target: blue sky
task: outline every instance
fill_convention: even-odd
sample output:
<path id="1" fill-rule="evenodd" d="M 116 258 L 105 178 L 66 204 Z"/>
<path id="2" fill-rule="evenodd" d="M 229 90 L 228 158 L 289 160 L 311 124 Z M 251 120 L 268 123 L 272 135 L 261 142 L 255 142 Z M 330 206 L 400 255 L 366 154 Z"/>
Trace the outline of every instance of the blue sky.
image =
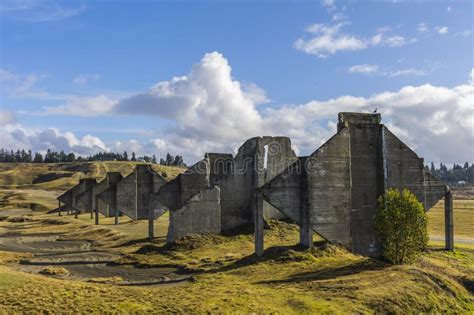
<path id="1" fill-rule="evenodd" d="M 429 161 L 457 162 L 474 161 L 474 100 L 472 84 L 473 54 L 473 5 L 470 1 L 269 1 L 51 1 L 21 0 L 0 3 L 1 25 L 0 68 L 2 128 L 0 134 L 4 146 L 44 150 L 49 147 L 89 154 L 98 150 L 132 150 L 142 154 L 183 154 L 190 163 L 207 151 L 232 151 L 247 137 L 265 134 L 288 135 L 300 154 L 309 154 L 334 133 L 337 112 L 345 110 L 370 111 L 377 107 L 389 127 Z"/>

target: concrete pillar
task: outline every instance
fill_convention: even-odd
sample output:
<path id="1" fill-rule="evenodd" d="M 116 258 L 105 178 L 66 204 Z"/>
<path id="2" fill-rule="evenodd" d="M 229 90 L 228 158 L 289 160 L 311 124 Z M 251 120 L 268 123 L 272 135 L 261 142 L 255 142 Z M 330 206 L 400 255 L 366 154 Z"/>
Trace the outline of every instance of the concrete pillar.
<path id="1" fill-rule="evenodd" d="M 61 210 L 60 209 L 61 205 L 61 201 L 58 201 L 58 216 L 61 216 Z"/>
<path id="2" fill-rule="evenodd" d="M 305 248 L 311 249 L 313 246 L 313 232 L 310 220 L 309 201 L 309 182 L 307 170 L 307 167 L 309 167 L 309 163 L 305 159 L 302 166 L 302 171 L 300 177 L 300 187 L 301 191 L 300 196 L 300 245 Z"/>
<path id="3" fill-rule="evenodd" d="M 445 203 L 445 249 L 448 250 L 454 250 L 454 240 L 453 207 L 453 198 L 452 193 L 449 188 L 448 186 L 446 189 L 444 201 Z"/>
<path id="4" fill-rule="evenodd" d="M 95 212 L 95 225 L 99 225 L 99 212 L 98 207 L 96 207 Z"/>
<path id="5" fill-rule="evenodd" d="M 117 207 L 115 210 L 115 225 L 118 225 L 119 223 L 119 211 Z"/>
<path id="6" fill-rule="evenodd" d="M 154 211 L 151 211 L 149 208 L 148 213 L 148 238 L 151 242 L 154 238 Z"/>
<path id="7" fill-rule="evenodd" d="M 74 197 L 73 202 L 73 207 L 74 215 L 77 220 L 78 217 L 78 210 L 76 206 L 76 201 Z"/>
<path id="8" fill-rule="evenodd" d="M 259 257 L 263 255 L 264 251 L 264 227 L 263 204 L 263 197 L 262 193 L 260 189 L 255 189 L 255 196 L 254 200 L 255 204 L 254 209 L 254 213 L 255 235 L 255 254 Z"/>
<path id="9" fill-rule="evenodd" d="M 154 221 L 153 219 L 149 219 L 148 222 L 148 238 L 151 242 L 154 238 Z"/>
<path id="10" fill-rule="evenodd" d="M 309 215 L 307 214 L 301 213 L 300 237 L 300 245 L 304 247 L 305 248 L 313 248 L 313 230 L 309 221 Z"/>

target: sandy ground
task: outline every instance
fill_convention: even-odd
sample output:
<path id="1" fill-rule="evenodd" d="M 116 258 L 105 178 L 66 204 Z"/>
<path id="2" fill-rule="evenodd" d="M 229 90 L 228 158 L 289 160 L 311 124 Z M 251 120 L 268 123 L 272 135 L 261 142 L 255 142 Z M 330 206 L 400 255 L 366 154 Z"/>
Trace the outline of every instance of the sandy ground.
<path id="1" fill-rule="evenodd" d="M 185 274 L 176 268 L 171 267 L 139 268 L 132 265 L 123 265 L 114 263 L 123 256 L 119 254 L 109 252 L 99 247 L 94 247 L 92 243 L 86 240 L 73 240 L 65 239 L 64 234 L 40 233 L 35 234 L 19 233 L 13 224 L 0 229 L 0 251 L 6 251 L 31 254 L 31 258 L 24 259 L 17 263 L 8 266 L 19 271 L 34 273 L 41 273 L 47 268 L 60 268 L 68 271 L 61 275 L 51 274 L 50 276 L 66 279 L 89 281 L 97 281 L 97 279 L 104 283 L 110 283 L 118 285 L 157 285 L 177 283 L 191 279 L 191 275 Z M 24 209 L 13 209 L 8 211 L 15 216 L 24 214 Z"/>

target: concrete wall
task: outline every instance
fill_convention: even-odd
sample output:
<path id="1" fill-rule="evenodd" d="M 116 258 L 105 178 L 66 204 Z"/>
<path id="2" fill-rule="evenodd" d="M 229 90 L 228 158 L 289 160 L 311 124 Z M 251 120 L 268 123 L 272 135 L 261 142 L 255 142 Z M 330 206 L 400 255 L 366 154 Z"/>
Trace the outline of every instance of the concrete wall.
<path id="1" fill-rule="evenodd" d="M 92 201 L 88 198 L 81 198 L 81 201 L 78 201 L 78 196 L 82 194 L 86 191 L 90 189 L 96 184 L 96 180 L 87 178 L 85 179 L 80 179 L 79 183 L 70 190 L 72 195 L 72 198 L 73 210 L 78 212 L 79 213 L 84 212 L 91 211 L 92 207 Z"/>
<path id="2" fill-rule="evenodd" d="M 258 137 L 247 140 L 239 149 L 234 159 L 231 154 L 207 153 L 204 158 L 182 174 L 162 187 L 152 201 L 153 207 L 165 206 L 173 212 L 178 210 L 182 212 L 185 208 L 190 213 L 195 213 L 195 209 L 201 209 L 200 203 L 188 201 L 199 193 L 204 193 L 214 186 L 218 186 L 220 190 L 220 195 L 219 199 L 221 212 L 220 217 L 220 228 L 229 229 L 253 222 L 253 193 L 254 189 L 263 185 L 268 179 L 272 178 L 297 159 L 291 148 L 290 140 L 285 137 Z M 266 204 L 268 217 L 282 217 L 281 212 Z M 267 151 L 267 164 L 264 168 L 265 152 Z M 203 217 L 209 213 L 202 212 Z M 193 223 L 198 222 L 194 219 Z"/>
<path id="3" fill-rule="evenodd" d="M 70 189 L 59 196 L 57 198 L 63 205 L 64 209 L 69 211 L 72 210 L 73 206 L 73 199 L 72 192 Z"/>
<path id="4" fill-rule="evenodd" d="M 117 185 L 116 183 L 111 185 L 106 189 L 97 195 L 98 202 L 97 203 L 99 212 L 104 215 L 109 217 L 114 216 L 116 211 L 118 211 L 117 204 Z"/>
<path id="5" fill-rule="evenodd" d="M 352 240 L 352 244 L 351 249 L 355 252 L 368 256 L 372 256 L 376 257 L 380 255 L 380 247 L 374 232 L 373 219 L 378 209 L 377 199 L 384 193 L 384 184 L 382 157 L 381 124 L 367 123 L 363 123 L 350 123 L 348 127 L 350 133 L 351 167 L 352 188 L 351 195 L 351 223 L 350 227 Z"/>
<path id="6" fill-rule="evenodd" d="M 116 196 L 107 196 L 110 198 L 99 198 L 100 194 L 110 188 L 123 178 L 120 172 L 108 172 L 105 178 L 94 187 L 92 191 L 93 203 L 93 208 L 98 210 L 102 214 L 107 217 L 115 216 L 116 204 Z M 113 189 L 114 194 L 116 191 L 116 189 Z"/>
<path id="7" fill-rule="evenodd" d="M 274 207 L 278 209 L 291 219 L 297 223 L 300 223 L 301 195 L 301 181 L 300 179 L 304 165 L 305 158 L 300 158 L 292 164 L 262 187 L 263 198 Z"/>
<path id="8" fill-rule="evenodd" d="M 223 157 L 227 166 L 223 169 L 228 169 L 233 168 L 231 174 L 227 176 L 221 176 L 218 172 L 214 172 L 211 177 L 211 183 L 218 185 L 221 189 L 222 219 L 222 229 L 228 229 L 233 228 L 253 221 L 254 189 L 262 186 L 285 169 L 294 162 L 297 158 L 291 147 L 290 139 L 286 137 L 256 137 L 247 140 L 239 149 L 237 154 L 233 160 L 232 168 L 229 164 L 231 158 L 227 155 Z M 286 216 L 268 203 L 264 201 L 264 216 L 267 218 L 283 218 Z M 214 166 L 216 160 L 215 157 L 210 161 L 210 169 L 220 169 Z M 265 159 L 267 163 L 265 167 Z"/>
<path id="9" fill-rule="evenodd" d="M 424 184 L 425 200 L 424 207 L 426 212 L 433 207 L 439 200 L 445 196 L 446 190 L 446 185 L 431 174 L 430 172 L 424 171 Z"/>
<path id="10" fill-rule="evenodd" d="M 170 223 L 167 238 L 167 242 L 170 243 L 185 236 L 195 234 L 217 234 L 221 232 L 221 217 L 220 194 L 220 189 L 215 185 L 213 188 L 200 191 L 196 194 L 190 197 L 181 209 L 170 211 Z"/>
<path id="11" fill-rule="evenodd" d="M 300 167 L 297 162 L 280 173 L 262 187 L 263 198 L 302 226 L 309 223 L 316 232 L 331 242 L 342 244 L 356 253 L 368 256 L 379 257 L 382 252 L 375 233 L 373 219 L 378 210 L 377 200 L 388 188 L 408 189 L 414 193 L 428 211 L 445 193 L 446 186 L 424 170 L 423 161 L 407 146 L 381 124 L 381 114 L 339 113 L 338 133 L 307 158 L 306 168 L 296 174 L 290 170 Z M 306 211 L 310 217 L 307 221 Z"/>
<path id="12" fill-rule="evenodd" d="M 148 219 L 148 211 L 150 202 L 153 194 L 157 193 L 160 187 L 166 183 L 166 180 L 160 175 L 156 173 L 147 165 L 137 165 L 132 173 L 125 177 L 117 183 L 116 191 L 117 199 L 117 207 L 120 212 L 134 220 Z"/>
<path id="13" fill-rule="evenodd" d="M 351 139 L 349 130 L 347 128 L 342 130 L 330 139 L 318 149 L 308 158 L 307 167 L 307 183 L 309 210 L 310 217 L 309 222 L 315 231 L 326 239 L 332 242 L 341 244 L 349 248 L 352 246 L 351 231 L 351 163 L 350 141 Z"/>

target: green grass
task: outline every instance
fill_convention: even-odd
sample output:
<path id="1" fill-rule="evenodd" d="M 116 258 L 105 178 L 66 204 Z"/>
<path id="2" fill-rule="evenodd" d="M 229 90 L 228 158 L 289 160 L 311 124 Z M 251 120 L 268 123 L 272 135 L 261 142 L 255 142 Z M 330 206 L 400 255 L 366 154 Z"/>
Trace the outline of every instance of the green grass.
<path id="1" fill-rule="evenodd" d="M 155 241 L 147 241 L 147 221 L 134 222 L 122 216 L 119 226 L 113 224 L 114 218 L 100 217 L 101 226 L 95 226 L 89 214 L 81 214 L 77 220 L 72 216 L 61 216 L 35 211 L 28 215 L 31 221 L 15 223 L 6 220 L 0 221 L 0 234 L 13 231 L 20 234 L 62 233 L 65 239 L 87 239 L 92 241 L 99 250 L 105 250 L 125 255 L 116 263 L 132 263 L 142 267 L 153 267 L 171 265 L 193 273 L 194 281 L 164 286 L 137 286 L 125 287 L 102 283 L 93 283 L 67 279 L 56 279 L 48 276 L 17 271 L 15 264 L 30 254 L 0 252 L 0 313 L 35 313 L 47 311 L 53 313 L 140 313 L 144 312 L 165 313 L 281 313 L 285 314 L 318 313 L 474 313 L 473 298 L 467 289 L 474 283 L 474 247 L 458 243 L 454 252 L 441 251 L 442 241 L 431 242 L 430 250 L 422 255 L 412 265 L 394 266 L 353 254 L 334 245 L 319 247 L 312 251 L 303 251 L 296 246 L 299 236 L 298 228 L 293 224 L 271 221 L 265 233 L 265 256 L 257 259 L 252 255 L 254 249 L 253 234 L 245 233 L 231 236 L 215 235 L 190 236 L 171 246 L 165 246 L 165 239 L 169 217 L 165 215 L 155 222 Z M 72 177 L 59 179 L 39 184 L 30 184 L 40 173 L 36 168 L 32 175 L 28 174 L 7 185 L 21 186 L 22 190 L 0 190 L 0 200 L 4 200 L 0 212 L 4 209 L 35 203 L 50 207 L 54 207 L 58 187 L 67 186 Z M 42 172 L 77 172 L 72 167 L 85 170 L 87 175 L 102 176 L 108 171 L 130 172 L 132 164 L 116 162 L 71 165 L 42 165 Z M 474 201 L 455 200 L 455 237 L 473 238 Z M 444 235 L 444 213 L 441 203 L 428 213 L 430 236 Z M 8 177 L 3 172 L 12 172 L 12 167 L 0 163 L 0 184 L 5 185 Z M 15 166 L 12 173 L 21 173 L 24 166 Z M 43 191 L 42 185 L 50 185 Z"/>
<path id="2" fill-rule="evenodd" d="M 80 178 L 91 177 L 100 180 L 105 177 L 106 172 L 120 172 L 125 176 L 132 172 L 134 168 L 137 164 L 145 164 L 147 163 L 135 162 L 106 161 L 108 162 L 86 162 L 64 163 L 44 163 L 40 164 L 28 163 L 0 163 L 0 188 L 9 189 L 31 189 L 54 190 L 64 191 L 72 187 L 77 184 Z M 182 168 L 153 164 L 152 168 L 161 174 L 166 173 L 166 178 L 170 180 L 186 170 Z"/>
<path id="3" fill-rule="evenodd" d="M 464 313 L 473 312 L 472 299 L 461 281 L 472 281 L 474 256 L 472 250 L 459 249 L 453 253 L 435 250 L 422 255 L 415 264 L 404 266 L 392 266 L 350 253 L 343 249 L 332 245 L 309 252 L 300 250 L 294 246 L 298 239 L 298 230 L 295 225 L 278 222 L 270 222 L 271 229 L 266 231 L 266 252 L 263 258 L 253 258 L 253 234 L 242 234 L 233 236 L 209 235 L 187 237 L 171 247 L 164 246 L 164 240 L 160 238 L 151 243 L 142 239 L 142 235 L 127 232 L 139 227 L 123 221 L 123 227 L 115 227 L 108 222 L 102 226 L 94 226 L 90 219 L 84 216 L 77 220 L 71 217 L 60 217 L 42 214 L 33 216 L 34 222 L 14 223 L 0 221 L 0 226 L 16 226 L 19 233 L 65 233 L 67 238 L 91 239 L 102 248 L 126 254 L 123 263 L 133 263 L 146 267 L 171 264 L 195 272 L 194 281 L 172 286 L 146 287 L 123 287 L 106 284 L 53 279 L 46 276 L 22 273 L 0 265 L 0 310 L 8 312 L 37 312 L 47 309 L 51 312 L 133 312 L 238 313 L 355 313 L 390 312 L 395 313 L 418 312 L 453 312 Z M 60 220 L 68 223 L 63 225 L 48 224 L 46 220 Z M 162 231 L 166 224 L 165 220 L 160 224 Z M 14 254 L 8 261 L 19 259 Z"/>
<path id="4" fill-rule="evenodd" d="M 474 200 L 458 200 L 454 199 L 454 231 L 455 237 L 469 239 L 474 239 Z M 442 200 L 427 212 L 428 218 L 428 229 L 430 236 L 440 236 L 444 237 L 444 201 Z"/>

